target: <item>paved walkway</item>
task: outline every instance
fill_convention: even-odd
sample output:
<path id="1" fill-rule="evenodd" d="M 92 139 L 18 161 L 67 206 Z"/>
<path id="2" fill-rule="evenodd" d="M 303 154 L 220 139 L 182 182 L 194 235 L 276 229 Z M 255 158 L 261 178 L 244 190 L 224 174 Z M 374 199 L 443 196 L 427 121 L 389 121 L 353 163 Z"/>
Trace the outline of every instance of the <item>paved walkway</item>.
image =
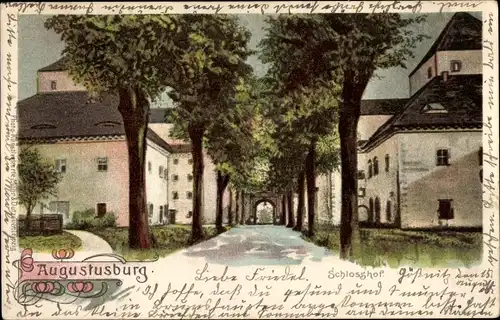
<path id="1" fill-rule="evenodd" d="M 96 235 L 86 231 L 76 230 L 65 230 L 64 231 L 72 234 L 78 237 L 82 242 L 82 247 L 81 251 L 85 252 L 100 253 L 113 253 L 111 246 L 103 239 Z"/>
<path id="2" fill-rule="evenodd" d="M 209 240 L 188 248 L 176 254 L 172 255 L 172 259 L 177 259 L 182 257 L 199 258 L 200 262 L 205 261 L 211 263 L 237 266 L 254 265 L 297 265 L 307 260 L 318 262 L 327 257 L 332 257 L 333 253 L 326 249 L 306 241 L 301 238 L 301 234 L 283 226 L 241 226 L 232 229 L 220 235 Z"/>

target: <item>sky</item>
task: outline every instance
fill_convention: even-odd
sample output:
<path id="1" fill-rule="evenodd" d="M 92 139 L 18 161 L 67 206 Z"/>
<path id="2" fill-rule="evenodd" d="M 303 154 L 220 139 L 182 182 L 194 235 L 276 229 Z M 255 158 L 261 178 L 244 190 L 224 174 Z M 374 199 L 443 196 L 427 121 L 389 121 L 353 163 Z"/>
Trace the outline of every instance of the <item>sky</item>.
<path id="1" fill-rule="evenodd" d="M 24 99 L 36 94 L 36 82 L 37 70 L 54 62 L 60 58 L 64 45 L 53 31 L 45 30 L 43 23 L 49 17 L 40 15 L 21 15 L 19 21 L 19 98 Z M 427 20 L 419 26 L 418 31 L 431 37 L 421 42 L 414 53 L 415 57 L 407 61 L 407 70 L 399 67 L 376 71 L 377 77 L 372 78 L 365 91 L 363 98 L 370 99 L 409 98 L 409 86 L 408 75 L 419 62 L 429 49 L 453 14 L 449 13 L 433 13 L 428 15 Z M 257 49 L 258 44 L 265 34 L 265 15 L 249 14 L 239 16 L 242 24 L 246 26 L 252 34 L 250 45 L 251 49 Z M 248 61 L 253 67 L 258 76 L 264 75 L 266 71 L 266 66 L 262 64 L 257 55 L 250 57 Z M 155 107 L 163 107 L 166 102 L 163 98 Z M 479 18 L 479 14 L 472 14 Z"/>

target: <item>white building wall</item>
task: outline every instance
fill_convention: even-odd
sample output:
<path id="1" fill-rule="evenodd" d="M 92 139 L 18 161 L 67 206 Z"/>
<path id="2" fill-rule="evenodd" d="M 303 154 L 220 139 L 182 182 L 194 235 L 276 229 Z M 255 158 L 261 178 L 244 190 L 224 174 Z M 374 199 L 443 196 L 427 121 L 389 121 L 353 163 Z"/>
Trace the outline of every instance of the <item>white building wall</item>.
<path id="1" fill-rule="evenodd" d="M 455 218 L 447 222 L 447 226 L 458 227 L 477 227 L 482 225 L 482 186 L 479 177 L 480 166 L 478 156 L 479 149 L 482 145 L 482 135 L 480 131 L 450 131 L 446 132 L 425 132 L 401 134 L 401 158 L 400 162 L 401 170 L 401 210 L 402 228 L 419 228 L 440 227 L 437 211 L 438 205 L 438 199 L 452 199 Z M 451 155 L 448 166 L 436 166 L 436 154 L 438 149 L 448 149 Z"/>
<path id="2" fill-rule="evenodd" d="M 449 71 L 449 75 L 453 75 L 476 74 L 482 74 L 482 50 L 462 50 L 458 51 L 440 51 L 436 53 L 437 57 L 438 75 L 445 71 Z M 460 71 L 456 72 L 451 72 L 451 61 L 456 60 L 461 61 L 461 67 Z"/>
<path id="3" fill-rule="evenodd" d="M 156 144 L 149 140 L 147 141 L 146 161 L 146 198 L 147 196 L 148 211 L 151 203 L 153 205 L 153 209 L 152 213 L 149 217 L 150 225 L 160 224 L 164 222 L 160 220 L 160 210 L 165 211 L 168 204 L 168 182 L 165 176 L 165 172 L 164 171 L 160 177 L 160 165 L 165 171 L 168 166 L 168 159 L 169 155 L 167 151 L 163 149 Z M 151 171 L 149 171 L 149 164 L 151 164 Z M 162 207 L 163 205 L 163 209 L 159 209 Z"/>
<path id="4" fill-rule="evenodd" d="M 410 83 L 410 97 L 421 88 L 429 81 L 436 76 L 436 56 L 432 55 L 426 62 L 422 64 L 418 70 L 412 75 L 411 75 L 409 79 Z M 428 68 L 432 68 L 432 77 L 428 79 Z"/>
<path id="5" fill-rule="evenodd" d="M 38 72 L 38 92 L 42 93 L 47 92 L 54 92 L 77 91 L 84 91 L 86 90 L 84 86 L 80 84 L 75 84 L 72 80 L 67 71 L 53 71 L 49 72 Z M 56 81 L 56 88 L 54 91 L 51 86 L 52 81 Z"/>
<path id="6" fill-rule="evenodd" d="M 69 201 L 69 216 L 64 217 L 64 223 L 70 222 L 75 211 L 82 211 L 88 209 L 96 209 L 97 203 L 106 203 L 107 212 L 113 212 L 117 217 L 117 225 L 128 225 L 128 157 L 126 143 L 123 139 L 119 141 L 79 142 L 64 142 L 48 144 L 40 144 L 32 146 L 40 151 L 41 155 L 51 163 L 55 163 L 55 159 L 66 159 L 67 168 L 58 187 L 57 197 L 41 201 L 45 206 L 44 213 L 48 213 L 48 206 L 51 201 Z M 102 173 L 97 170 L 97 157 L 108 157 L 108 170 Z M 41 214 L 41 207 L 39 204 L 35 209 L 34 214 Z M 20 207 L 20 213 L 25 214 L 24 207 Z"/>
<path id="7" fill-rule="evenodd" d="M 398 135 L 391 137 L 372 150 L 363 154 L 358 164 L 358 168 L 364 170 L 365 176 L 364 181 L 358 180 L 358 186 L 365 186 L 365 197 L 358 197 L 358 205 L 366 206 L 359 210 L 360 214 L 360 221 L 368 221 L 369 214 L 366 208 L 370 208 L 370 198 L 373 202 L 373 218 L 371 222 L 376 222 L 375 202 L 378 197 L 380 205 L 380 218 L 379 222 L 384 223 L 392 223 L 395 221 L 397 205 L 396 197 L 397 193 L 398 147 Z M 378 174 L 369 178 L 368 160 L 372 160 L 372 169 L 375 156 L 378 160 Z M 388 201 L 390 201 L 390 219 L 387 219 L 387 209 Z M 387 154 L 389 157 L 389 162 L 388 171 L 386 171 L 385 160 Z"/>

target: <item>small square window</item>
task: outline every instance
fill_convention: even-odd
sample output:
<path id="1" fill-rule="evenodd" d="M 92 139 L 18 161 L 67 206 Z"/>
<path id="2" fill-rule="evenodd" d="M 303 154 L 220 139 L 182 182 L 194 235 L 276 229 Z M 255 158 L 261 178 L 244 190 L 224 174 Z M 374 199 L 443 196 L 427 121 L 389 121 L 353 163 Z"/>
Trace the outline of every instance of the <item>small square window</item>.
<path id="1" fill-rule="evenodd" d="M 65 173 L 67 168 L 66 163 L 66 159 L 56 159 L 55 163 L 56 169 L 56 171 L 61 173 Z"/>
<path id="2" fill-rule="evenodd" d="M 186 217 L 187 218 L 191 218 L 193 216 L 193 212 L 192 211 L 188 211 L 188 213 Z"/>
<path id="3" fill-rule="evenodd" d="M 188 164 L 191 165 L 193 164 L 193 159 L 188 159 Z"/>
<path id="4" fill-rule="evenodd" d="M 176 165 L 180 162 L 179 161 L 178 159 L 173 159 L 173 164 Z"/>
<path id="5" fill-rule="evenodd" d="M 55 81 L 51 81 L 51 90 L 56 90 L 57 88 L 57 82 Z"/>
<path id="6" fill-rule="evenodd" d="M 461 69 L 462 65 L 461 61 L 457 60 L 452 60 L 450 64 L 451 73 L 452 72 L 459 72 Z"/>
<path id="7" fill-rule="evenodd" d="M 436 161 L 436 165 L 439 166 L 448 166 L 449 164 L 449 159 L 450 155 L 449 154 L 449 150 L 445 149 L 439 149 L 438 151 L 437 149 Z"/>
<path id="8" fill-rule="evenodd" d="M 193 193 L 189 191 L 185 193 L 187 194 L 186 195 L 187 199 L 192 199 L 193 197 Z"/>
<path id="9" fill-rule="evenodd" d="M 173 199 L 176 200 L 178 199 L 178 192 L 174 191 L 172 194 Z"/>
<path id="10" fill-rule="evenodd" d="M 187 179 L 190 183 L 193 179 L 193 178 L 192 174 L 188 174 L 187 177 Z"/>
<path id="11" fill-rule="evenodd" d="M 175 175 L 172 175 L 172 180 L 174 181 L 178 181 L 179 180 L 179 176 L 177 174 L 173 174 Z"/>
<path id="12" fill-rule="evenodd" d="M 362 198 L 365 197 L 366 193 L 366 189 L 364 188 L 359 188 L 358 191 L 358 197 Z"/>
<path id="13" fill-rule="evenodd" d="M 101 172 L 106 172 L 108 169 L 108 158 L 106 157 L 101 157 L 103 158 L 98 158 L 97 162 L 98 171 Z"/>

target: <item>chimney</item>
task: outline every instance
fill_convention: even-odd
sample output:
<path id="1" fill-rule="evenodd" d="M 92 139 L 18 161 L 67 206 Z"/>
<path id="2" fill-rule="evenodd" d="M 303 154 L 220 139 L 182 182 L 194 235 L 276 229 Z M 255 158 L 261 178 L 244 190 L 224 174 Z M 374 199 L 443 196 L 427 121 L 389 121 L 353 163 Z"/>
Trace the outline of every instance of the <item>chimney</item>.
<path id="1" fill-rule="evenodd" d="M 442 80 L 443 82 L 447 82 L 448 80 L 448 71 L 443 71 L 442 74 Z"/>

